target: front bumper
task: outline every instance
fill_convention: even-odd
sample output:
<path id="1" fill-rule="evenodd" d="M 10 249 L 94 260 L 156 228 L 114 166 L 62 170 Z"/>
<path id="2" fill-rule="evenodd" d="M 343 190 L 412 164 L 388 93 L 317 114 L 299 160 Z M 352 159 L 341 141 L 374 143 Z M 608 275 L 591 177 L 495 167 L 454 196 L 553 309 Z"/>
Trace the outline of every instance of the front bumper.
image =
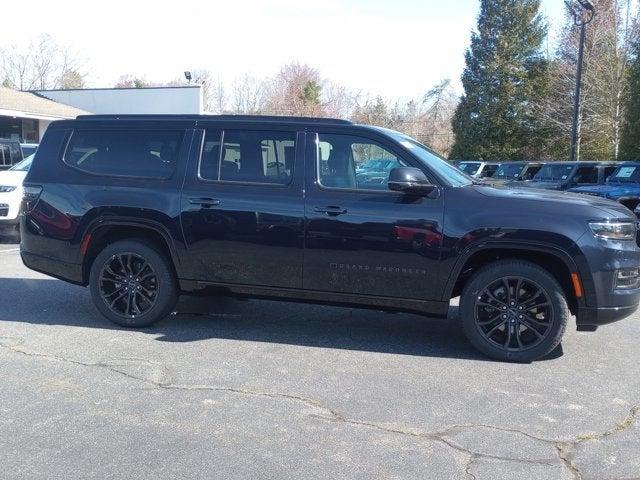
<path id="1" fill-rule="evenodd" d="M 584 255 L 584 260 L 581 277 L 583 281 L 587 275 L 590 281 L 584 285 L 585 294 L 584 301 L 579 303 L 576 316 L 578 330 L 595 330 L 598 326 L 608 324 L 628 317 L 638 310 L 640 303 L 640 288 L 630 289 L 616 288 L 616 274 L 619 269 L 636 268 L 640 267 L 640 249 L 636 243 L 631 241 L 614 241 L 599 239 L 585 234 L 579 247 Z"/>
<path id="2" fill-rule="evenodd" d="M 577 324 L 578 331 L 595 331 L 599 326 L 615 322 L 621 320 L 630 316 L 638 310 L 638 304 L 635 305 L 619 307 L 583 307 L 579 308 L 576 316 Z"/>

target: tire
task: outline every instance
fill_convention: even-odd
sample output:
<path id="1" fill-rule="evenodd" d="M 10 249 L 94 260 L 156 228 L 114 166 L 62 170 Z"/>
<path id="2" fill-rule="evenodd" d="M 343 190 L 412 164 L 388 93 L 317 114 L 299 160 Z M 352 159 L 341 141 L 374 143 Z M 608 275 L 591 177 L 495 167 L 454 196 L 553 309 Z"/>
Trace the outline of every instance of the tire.
<path id="1" fill-rule="evenodd" d="M 544 357 L 554 350 L 560 343 L 571 314 L 562 288 L 554 277 L 547 271 L 528 261 L 516 260 L 502 260 L 488 265 L 480 270 L 468 281 L 461 296 L 460 313 L 463 330 L 467 338 L 479 351 L 496 360 L 515 362 L 530 362 Z M 533 304 L 537 307 L 529 309 Z"/>
<path id="2" fill-rule="evenodd" d="M 167 256 L 140 240 L 131 240 L 119 241 L 109 245 L 97 255 L 91 267 L 89 285 L 93 302 L 97 309 L 109 320 L 124 327 L 139 328 L 148 326 L 164 318 L 171 313 L 178 299 L 178 286 L 170 261 Z"/>

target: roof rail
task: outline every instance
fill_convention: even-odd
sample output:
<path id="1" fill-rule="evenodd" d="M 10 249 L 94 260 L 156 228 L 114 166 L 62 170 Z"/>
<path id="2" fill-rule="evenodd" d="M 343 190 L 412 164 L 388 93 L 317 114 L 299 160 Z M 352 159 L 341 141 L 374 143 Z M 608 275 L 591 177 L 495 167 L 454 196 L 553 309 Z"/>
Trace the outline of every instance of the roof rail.
<path id="1" fill-rule="evenodd" d="M 279 122 L 296 123 L 319 124 L 335 124 L 352 125 L 351 121 L 333 118 L 315 117 L 282 116 L 252 115 L 209 115 L 187 114 L 98 114 L 96 115 L 79 115 L 76 119 L 87 120 L 182 120 L 201 120 L 249 122 Z"/>

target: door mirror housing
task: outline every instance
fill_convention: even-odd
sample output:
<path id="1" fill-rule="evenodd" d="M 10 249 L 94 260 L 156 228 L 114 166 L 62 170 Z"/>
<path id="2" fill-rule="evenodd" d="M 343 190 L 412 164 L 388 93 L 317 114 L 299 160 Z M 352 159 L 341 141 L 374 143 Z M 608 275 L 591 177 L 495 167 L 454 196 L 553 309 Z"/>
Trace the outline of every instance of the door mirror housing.
<path id="1" fill-rule="evenodd" d="M 413 195 L 427 195 L 434 191 L 436 186 L 430 183 L 425 174 L 420 169 L 411 167 L 396 167 L 391 170 L 389 175 L 388 186 L 389 190 L 400 192 Z"/>

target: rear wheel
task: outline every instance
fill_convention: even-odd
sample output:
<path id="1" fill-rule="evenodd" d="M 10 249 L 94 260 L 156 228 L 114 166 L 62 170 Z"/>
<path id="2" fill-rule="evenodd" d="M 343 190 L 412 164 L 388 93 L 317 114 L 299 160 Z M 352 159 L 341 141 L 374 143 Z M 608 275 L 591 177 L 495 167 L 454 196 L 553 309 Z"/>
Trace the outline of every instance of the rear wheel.
<path id="1" fill-rule="evenodd" d="M 467 284 L 461 297 L 461 315 L 464 332 L 472 344 L 482 352 L 495 359 L 519 362 L 529 362 L 545 356 L 559 345 L 567 325 L 570 313 L 562 288 L 550 273 L 530 262 L 515 260 L 506 260 L 494 263 L 480 270 Z"/>
<path id="2" fill-rule="evenodd" d="M 137 240 L 126 240 L 116 242 L 106 247 L 94 260 L 90 273 L 90 290 L 94 304 L 103 315 L 116 324 L 128 327 L 145 327 L 167 316 L 175 305 L 178 295 L 177 283 L 168 258 L 157 250 Z"/>

